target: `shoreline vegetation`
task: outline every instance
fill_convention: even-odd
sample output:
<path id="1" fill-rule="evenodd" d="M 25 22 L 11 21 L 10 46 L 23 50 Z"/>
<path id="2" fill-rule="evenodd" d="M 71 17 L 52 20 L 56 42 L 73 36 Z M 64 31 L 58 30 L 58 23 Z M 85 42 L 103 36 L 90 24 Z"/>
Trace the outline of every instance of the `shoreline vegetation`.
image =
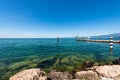
<path id="1" fill-rule="evenodd" d="M 117 59 L 119 57 L 114 58 L 116 57 L 108 56 L 105 58 L 105 56 L 99 57 L 100 60 L 96 59 L 92 54 L 88 56 L 84 54 L 80 55 L 82 54 L 62 54 L 60 55 L 48 56 L 47 58 L 43 56 L 30 56 L 24 59 L 20 59 L 20 61 L 14 61 L 14 62 L 12 61 L 11 63 L 7 63 L 7 61 L 2 61 L 4 62 L 0 64 L 1 65 L 3 65 L 0 68 L 0 80 L 8 80 L 10 77 L 23 70 L 34 68 L 39 68 L 43 70 L 47 73 L 48 73 L 52 70 L 60 71 L 62 72 L 66 71 L 70 72 L 70 73 L 79 71 L 80 70 L 86 70 L 86 68 L 94 66 L 100 66 L 104 65 L 113 64 L 113 60 Z M 5 63 L 9 65 L 9 66 L 4 65 Z M 9 60 L 8 62 L 10 62 Z"/>

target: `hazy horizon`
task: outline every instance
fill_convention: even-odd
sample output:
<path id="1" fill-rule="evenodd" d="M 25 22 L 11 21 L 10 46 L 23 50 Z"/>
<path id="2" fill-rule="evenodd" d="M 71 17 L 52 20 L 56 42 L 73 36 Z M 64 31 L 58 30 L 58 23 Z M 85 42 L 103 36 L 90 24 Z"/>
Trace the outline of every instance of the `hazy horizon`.
<path id="1" fill-rule="evenodd" d="M 88 36 L 101 35 L 115 33 L 120 32 L 120 4 L 119 6 L 120 1 L 118 0 L 28 0 L 0 0 L 0 38 L 56 38 L 57 36 L 62 37 L 75 37 L 79 32 L 80 36 Z"/>

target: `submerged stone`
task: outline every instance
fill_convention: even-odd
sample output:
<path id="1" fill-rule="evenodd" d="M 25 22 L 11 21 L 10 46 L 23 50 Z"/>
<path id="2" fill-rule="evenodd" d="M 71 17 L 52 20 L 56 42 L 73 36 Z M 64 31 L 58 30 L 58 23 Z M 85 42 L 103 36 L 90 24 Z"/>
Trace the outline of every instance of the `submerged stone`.
<path id="1" fill-rule="evenodd" d="M 114 60 L 113 63 L 114 64 L 120 65 L 120 56 L 119 59 Z"/>
<path id="2" fill-rule="evenodd" d="M 94 63 L 90 61 L 85 61 L 84 63 L 83 61 L 82 67 L 84 68 L 93 67 Z"/>

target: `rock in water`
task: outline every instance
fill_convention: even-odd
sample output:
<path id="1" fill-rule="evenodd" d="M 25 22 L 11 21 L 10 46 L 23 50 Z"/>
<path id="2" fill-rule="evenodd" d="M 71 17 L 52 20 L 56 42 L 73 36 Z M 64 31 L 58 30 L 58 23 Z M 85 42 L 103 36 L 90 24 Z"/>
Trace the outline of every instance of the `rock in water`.
<path id="1" fill-rule="evenodd" d="M 113 63 L 114 64 L 120 65 L 120 56 L 119 59 L 114 60 Z"/>
<path id="2" fill-rule="evenodd" d="M 47 80 L 47 78 L 46 74 L 43 70 L 39 69 L 27 69 L 29 70 L 24 70 L 16 74 L 9 79 L 11 80 Z"/>
<path id="3" fill-rule="evenodd" d="M 75 78 L 79 80 L 80 79 L 81 80 L 85 80 L 83 79 L 88 80 L 100 80 L 98 75 L 96 75 L 98 74 L 92 71 L 79 71 L 81 72 L 76 72 L 75 77 Z"/>
<path id="4" fill-rule="evenodd" d="M 93 67 L 94 63 L 89 61 L 85 61 L 84 63 L 83 61 L 82 67 L 84 68 Z"/>

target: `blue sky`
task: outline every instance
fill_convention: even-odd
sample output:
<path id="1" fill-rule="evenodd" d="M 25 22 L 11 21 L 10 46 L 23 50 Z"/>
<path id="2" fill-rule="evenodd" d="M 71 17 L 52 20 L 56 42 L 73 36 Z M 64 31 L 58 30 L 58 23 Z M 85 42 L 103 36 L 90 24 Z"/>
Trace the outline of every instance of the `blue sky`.
<path id="1" fill-rule="evenodd" d="M 44 38 L 51 37 L 58 37 L 56 36 L 63 37 L 73 37 L 77 35 L 78 32 L 80 36 L 84 36 L 99 35 L 102 34 L 113 33 L 120 32 L 120 0 L 0 0 L 0 37 L 37 37 L 41 38 L 46 37 Z"/>

